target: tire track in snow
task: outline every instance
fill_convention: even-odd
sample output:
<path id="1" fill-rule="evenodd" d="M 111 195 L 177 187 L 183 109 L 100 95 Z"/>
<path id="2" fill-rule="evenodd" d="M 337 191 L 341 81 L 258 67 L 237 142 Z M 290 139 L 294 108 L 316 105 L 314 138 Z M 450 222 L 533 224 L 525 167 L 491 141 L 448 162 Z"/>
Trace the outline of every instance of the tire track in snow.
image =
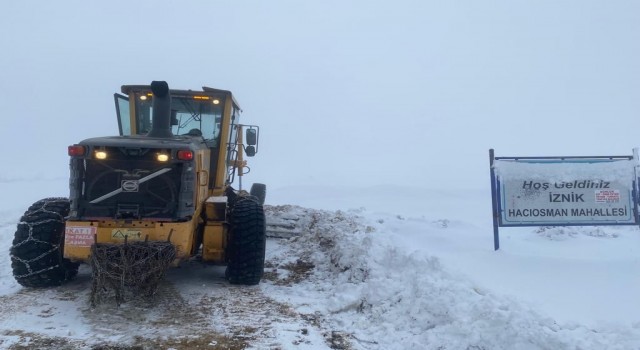
<path id="1" fill-rule="evenodd" d="M 191 263 L 184 268 L 170 270 L 165 281 L 159 285 L 157 294 L 152 303 L 142 300 L 131 300 L 117 307 L 114 301 L 107 301 L 92 308 L 89 302 L 91 280 L 89 267 L 83 266 L 77 279 L 60 287 L 45 289 L 22 289 L 16 293 L 0 297 L 0 347 L 18 349 L 49 344 L 62 349 L 92 349 L 109 347 L 126 347 L 191 349 L 195 347 L 241 349 L 249 348 L 266 349 L 278 349 L 299 348 L 317 349 L 328 348 L 326 336 L 332 334 L 331 330 L 324 329 L 312 319 L 293 310 L 288 304 L 276 301 L 265 294 L 260 286 L 232 286 L 223 280 L 223 271 L 218 267 L 203 267 L 198 263 Z"/>

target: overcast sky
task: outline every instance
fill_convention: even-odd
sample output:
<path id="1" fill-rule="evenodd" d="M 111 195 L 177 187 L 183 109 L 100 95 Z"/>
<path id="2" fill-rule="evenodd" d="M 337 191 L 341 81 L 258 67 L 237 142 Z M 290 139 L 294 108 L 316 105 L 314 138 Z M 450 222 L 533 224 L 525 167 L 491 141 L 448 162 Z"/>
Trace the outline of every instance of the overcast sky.
<path id="1" fill-rule="evenodd" d="M 124 84 L 147 84 L 152 80 L 166 80 L 172 88 L 195 89 L 204 85 L 233 91 L 244 110 L 244 122 L 262 126 L 260 152 L 250 163 L 253 171 L 247 181 L 265 182 L 272 188 L 294 185 L 362 185 L 396 184 L 427 187 L 488 187 L 488 149 L 494 147 L 498 155 L 625 155 L 640 144 L 640 1 L 332 1 L 155 1 L 6 1 L 0 15 L 0 116 L 5 165 L 0 171 L 0 179 L 21 176 L 68 176 L 66 147 L 85 138 L 118 134 L 112 94 Z"/>

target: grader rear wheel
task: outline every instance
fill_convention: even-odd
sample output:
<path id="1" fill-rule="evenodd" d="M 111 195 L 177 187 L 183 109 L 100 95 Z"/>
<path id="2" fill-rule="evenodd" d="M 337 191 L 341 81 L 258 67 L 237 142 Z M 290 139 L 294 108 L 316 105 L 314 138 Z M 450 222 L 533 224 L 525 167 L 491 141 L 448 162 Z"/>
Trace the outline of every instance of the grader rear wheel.
<path id="1" fill-rule="evenodd" d="M 265 255 L 266 239 L 266 232 L 265 217 L 263 208 L 253 196 L 239 197 L 233 205 L 230 214 L 230 223 L 231 225 L 227 253 L 228 263 L 225 275 L 230 284 L 254 285 L 258 284 L 263 276 Z"/>
<path id="2" fill-rule="evenodd" d="M 67 198 L 48 198 L 35 202 L 20 219 L 10 252 L 13 272 L 14 277 L 18 283 L 26 287 L 42 287 L 57 286 L 74 278 L 77 274 L 79 264 L 63 258 L 63 250 L 65 222 L 64 218 L 68 215 L 70 204 Z"/>

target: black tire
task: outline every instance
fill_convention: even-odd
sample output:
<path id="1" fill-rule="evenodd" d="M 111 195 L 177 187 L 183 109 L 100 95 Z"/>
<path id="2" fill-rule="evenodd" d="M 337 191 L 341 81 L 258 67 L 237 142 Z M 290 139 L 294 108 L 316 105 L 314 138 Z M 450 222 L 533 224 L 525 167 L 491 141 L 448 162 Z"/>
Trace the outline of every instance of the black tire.
<path id="1" fill-rule="evenodd" d="M 79 263 L 75 263 L 63 258 L 65 219 L 69 212 L 70 204 L 68 198 L 48 198 L 35 202 L 20 219 L 10 252 L 13 272 L 14 277 L 19 284 L 26 287 L 42 287 L 57 286 L 72 279 L 77 275 Z"/>
<path id="2" fill-rule="evenodd" d="M 266 234 L 265 217 L 263 207 L 252 197 L 240 197 L 235 202 L 232 207 L 230 214 L 230 225 L 229 238 L 227 250 L 227 257 L 228 263 L 225 274 L 226 278 L 231 284 L 254 285 L 258 284 L 263 276 L 264 268 L 266 241 Z"/>
<path id="3" fill-rule="evenodd" d="M 250 190 L 250 194 L 258 199 L 258 201 L 260 205 L 264 205 L 266 198 L 266 185 L 264 184 L 258 183 L 254 183 L 251 188 Z"/>

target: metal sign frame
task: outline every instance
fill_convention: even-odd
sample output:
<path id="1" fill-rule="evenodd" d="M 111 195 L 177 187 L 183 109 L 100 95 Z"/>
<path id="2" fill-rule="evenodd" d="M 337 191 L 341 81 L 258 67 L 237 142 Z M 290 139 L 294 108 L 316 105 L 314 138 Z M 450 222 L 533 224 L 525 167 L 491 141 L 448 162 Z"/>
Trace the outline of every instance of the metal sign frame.
<path id="1" fill-rule="evenodd" d="M 634 148 L 632 156 L 569 156 L 547 157 L 495 157 L 494 149 L 489 149 L 493 220 L 494 242 L 494 250 L 498 250 L 500 246 L 499 237 L 499 227 L 521 227 L 544 226 L 603 226 L 626 225 L 640 225 L 638 189 L 639 180 L 638 175 L 638 150 Z M 622 203 L 630 206 L 625 213 L 626 218 L 619 220 L 593 218 L 578 222 L 567 219 L 561 219 L 554 221 L 539 221 L 533 220 L 517 222 L 505 222 L 504 218 L 506 209 L 504 183 L 511 179 L 502 179 L 496 172 L 496 166 L 498 161 L 509 161 L 513 164 L 524 163 L 541 165 L 541 170 L 544 165 L 555 164 L 594 164 L 613 163 L 619 161 L 633 161 L 633 173 L 631 183 L 626 185 L 628 193 L 623 193 L 623 197 L 627 202 Z M 584 202 L 583 198 L 576 187 L 576 193 L 566 194 L 563 198 L 569 202 L 573 200 Z M 589 189 L 599 189 L 599 187 L 585 187 Z M 588 180 L 575 180 L 577 182 L 584 181 Z M 619 192 L 615 189 L 610 192 Z M 575 213 L 571 207 L 571 213 Z M 550 200 L 553 195 L 549 194 Z M 521 179 L 514 179 L 521 182 Z"/>

